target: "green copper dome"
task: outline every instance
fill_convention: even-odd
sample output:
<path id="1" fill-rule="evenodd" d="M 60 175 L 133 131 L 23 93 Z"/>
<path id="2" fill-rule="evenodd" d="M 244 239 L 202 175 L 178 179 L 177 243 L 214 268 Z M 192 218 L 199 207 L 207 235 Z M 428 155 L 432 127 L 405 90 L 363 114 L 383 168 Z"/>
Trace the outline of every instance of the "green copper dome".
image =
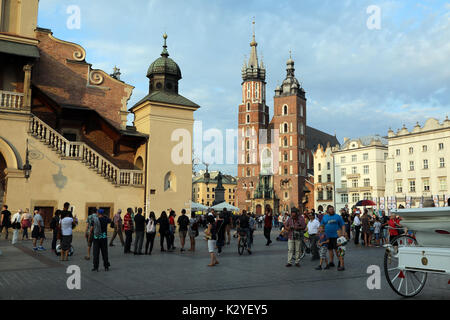
<path id="1" fill-rule="evenodd" d="M 147 77 L 151 77 L 153 75 L 158 74 L 162 74 L 171 75 L 175 76 L 178 80 L 182 78 L 181 71 L 179 67 L 175 61 L 168 57 L 169 55 L 166 44 L 167 35 L 165 33 L 163 37 L 164 39 L 164 43 L 163 50 L 160 57 L 155 60 L 150 66 L 147 73 Z"/>

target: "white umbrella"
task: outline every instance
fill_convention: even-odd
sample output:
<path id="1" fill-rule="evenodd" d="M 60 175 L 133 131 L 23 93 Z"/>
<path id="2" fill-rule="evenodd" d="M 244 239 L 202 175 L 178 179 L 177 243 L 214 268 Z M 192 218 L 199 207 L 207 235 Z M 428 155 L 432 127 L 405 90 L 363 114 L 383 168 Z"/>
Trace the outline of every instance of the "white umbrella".
<path id="1" fill-rule="evenodd" d="M 217 211 L 221 211 L 225 208 L 229 211 L 239 211 L 240 209 L 234 206 L 233 206 L 226 202 L 222 202 L 222 203 L 216 205 L 210 208 Z"/>
<path id="2" fill-rule="evenodd" d="M 205 211 L 209 209 L 210 208 L 206 206 L 198 203 L 196 203 L 192 201 L 190 202 L 191 212 L 194 211 Z"/>

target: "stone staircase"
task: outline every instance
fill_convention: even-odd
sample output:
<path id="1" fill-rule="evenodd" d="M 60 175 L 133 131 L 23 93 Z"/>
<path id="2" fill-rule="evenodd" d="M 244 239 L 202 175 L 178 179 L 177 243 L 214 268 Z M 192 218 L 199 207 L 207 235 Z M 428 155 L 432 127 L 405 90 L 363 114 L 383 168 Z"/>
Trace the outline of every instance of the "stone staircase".
<path id="1" fill-rule="evenodd" d="M 88 167 L 88 168 L 118 187 L 123 186 L 128 186 L 143 187 L 144 179 L 144 174 L 142 170 L 128 170 L 119 168 L 83 142 L 76 142 L 70 141 L 65 138 L 59 133 L 34 115 L 30 122 L 29 134 L 46 145 L 58 154 L 61 159 L 66 160 L 75 160 L 79 161 Z"/>

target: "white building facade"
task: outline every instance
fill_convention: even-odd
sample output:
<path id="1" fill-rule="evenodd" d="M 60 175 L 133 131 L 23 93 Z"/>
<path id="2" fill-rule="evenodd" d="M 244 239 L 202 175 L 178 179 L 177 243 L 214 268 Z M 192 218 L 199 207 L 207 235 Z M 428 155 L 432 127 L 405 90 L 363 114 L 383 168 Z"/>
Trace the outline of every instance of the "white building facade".
<path id="1" fill-rule="evenodd" d="M 334 172 L 336 189 L 335 198 L 335 203 L 336 210 L 339 210 L 347 204 L 349 208 L 355 205 L 358 201 L 366 199 L 378 203 L 385 194 L 386 166 L 386 159 L 388 155 L 388 142 L 386 138 L 376 135 L 352 139 L 344 139 L 344 143 L 339 149 L 333 150 L 334 162 Z"/>
<path id="2" fill-rule="evenodd" d="M 406 207 L 421 207 L 424 200 L 432 198 L 437 206 L 445 206 L 450 195 L 449 181 L 450 171 L 450 121 L 447 117 L 441 124 L 439 120 L 432 118 L 428 119 L 422 128 L 418 123 L 411 131 L 407 130 L 405 126 L 396 133 L 390 129 L 388 133 L 388 150 L 387 169 L 386 192 L 386 199 L 390 199 L 397 208 L 400 204 Z"/>

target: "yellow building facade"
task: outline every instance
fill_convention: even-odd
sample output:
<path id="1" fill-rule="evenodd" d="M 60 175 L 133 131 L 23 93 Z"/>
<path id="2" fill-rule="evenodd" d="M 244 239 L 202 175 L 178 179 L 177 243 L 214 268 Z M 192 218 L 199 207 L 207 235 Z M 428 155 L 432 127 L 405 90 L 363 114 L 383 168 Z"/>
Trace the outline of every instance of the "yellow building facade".
<path id="1" fill-rule="evenodd" d="M 192 202 L 199 203 L 208 206 L 212 206 L 214 201 L 215 193 L 215 189 L 217 186 L 218 180 L 217 182 L 218 171 L 214 171 L 209 173 L 209 180 L 205 175 L 206 172 L 201 171 L 200 173 L 192 178 Z M 224 195 L 225 201 L 231 205 L 236 206 L 237 201 L 236 198 L 236 193 L 237 181 L 235 177 L 228 175 L 223 175 L 222 183 L 225 190 L 225 194 Z"/>

